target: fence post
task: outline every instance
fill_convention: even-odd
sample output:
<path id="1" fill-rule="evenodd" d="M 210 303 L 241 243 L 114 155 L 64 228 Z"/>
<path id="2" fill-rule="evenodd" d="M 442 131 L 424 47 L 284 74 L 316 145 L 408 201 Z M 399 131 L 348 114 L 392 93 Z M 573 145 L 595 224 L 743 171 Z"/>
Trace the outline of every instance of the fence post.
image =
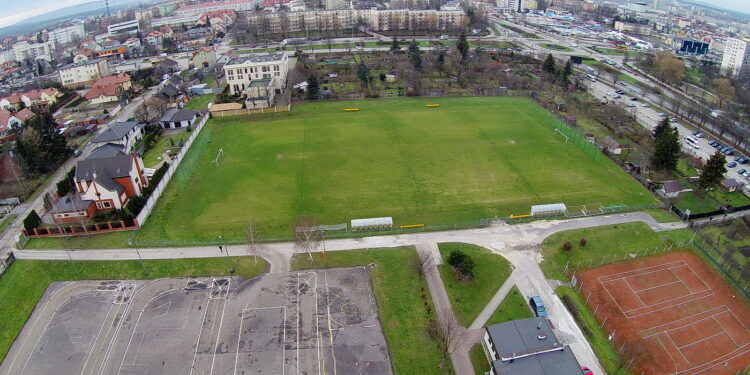
<path id="1" fill-rule="evenodd" d="M 594 316 L 596 316 L 596 314 L 600 305 L 601 304 L 597 304 L 597 305 L 594 312 L 593 313 Z"/>
<path id="2" fill-rule="evenodd" d="M 608 316 L 605 316 L 605 318 L 600 328 L 602 328 L 603 330 L 604 325 L 605 325 L 608 318 Z"/>
<path id="3" fill-rule="evenodd" d="M 591 295 L 591 293 L 590 291 L 586 299 L 585 304 L 587 305 Z"/>
<path id="4" fill-rule="evenodd" d="M 568 262 L 567 260 L 564 272 L 565 275 L 567 275 L 568 268 L 569 264 L 569 260 Z"/>

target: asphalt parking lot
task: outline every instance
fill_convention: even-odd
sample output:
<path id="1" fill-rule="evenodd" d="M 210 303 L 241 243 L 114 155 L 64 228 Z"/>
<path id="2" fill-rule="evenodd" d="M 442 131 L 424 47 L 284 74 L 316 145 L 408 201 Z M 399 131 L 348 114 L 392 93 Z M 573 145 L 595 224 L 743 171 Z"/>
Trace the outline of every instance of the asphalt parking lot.
<path id="1" fill-rule="evenodd" d="M 392 370 L 384 337 L 380 326 L 367 268 L 352 268 L 306 271 L 262 275 L 249 280 L 239 277 L 113 281 L 87 281 L 56 283 L 50 286 L 0 367 L 0 374 L 26 375 L 103 374 L 131 375 L 136 374 L 305 374 L 321 373 L 358 374 L 391 374 Z"/>

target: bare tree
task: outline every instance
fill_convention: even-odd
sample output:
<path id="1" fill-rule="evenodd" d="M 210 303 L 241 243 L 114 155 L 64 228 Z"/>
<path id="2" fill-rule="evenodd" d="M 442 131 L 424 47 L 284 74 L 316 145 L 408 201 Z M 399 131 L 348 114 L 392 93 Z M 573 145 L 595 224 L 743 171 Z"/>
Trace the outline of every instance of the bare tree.
<path id="1" fill-rule="evenodd" d="M 435 263 L 432 256 L 426 251 L 417 250 L 416 254 L 410 260 L 410 266 L 419 277 L 420 283 L 421 283 L 423 277 L 427 277 L 433 272 Z"/>
<path id="2" fill-rule="evenodd" d="M 316 218 L 303 215 L 301 215 L 295 224 L 294 233 L 295 231 L 295 249 L 299 252 L 307 252 L 311 263 L 313 262 L 312 253 L 320 247 L 322 241 L 320 227 Z"/>
<path id="3" fill-rule="evenodd" d="M 444 308 L 439 311 L 439 316 L 443 316 L 443 325 L 432 319 L 428 320 L 427 332 L 433 340 L 437 342 L 441 355 L 440 369 L 445 368 L 447 357 L 455 351 L 460 345 L 461 340 L 462 328 L 456 320 L 452 310 L 449 308 Z"/>
<path id="4" fill-rule="evenodd" d="M 247 243 L 249 255 L 253 256 L 255 264 L 257 264 L 257 257 L 261 256 L 264 252 L 265 248 L 260 242 L 260 238 L 257 221 L 255 219 L 251 218 L 246 225 L 245 230 L 245 235 Z"/>

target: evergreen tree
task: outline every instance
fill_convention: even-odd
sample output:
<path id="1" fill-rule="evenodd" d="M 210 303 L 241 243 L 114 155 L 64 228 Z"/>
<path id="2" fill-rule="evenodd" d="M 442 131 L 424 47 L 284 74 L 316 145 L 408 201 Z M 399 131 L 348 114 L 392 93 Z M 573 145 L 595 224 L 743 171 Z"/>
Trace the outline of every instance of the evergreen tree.
<path id="1" fill-rule="evenodd" d="M 552 74 L 554 74 L 556 69 L 555 66 L 555 62 L 553 57 L 552 54 L 548 54 L 548 55 L 542 66 L 543 71 Z"/>
<path id="2" fill-rule="evenodd" d="M 445 67 L 444 68 L 445 58 L 445 52 L 441 49 L 438 53 L 436 60 L 436 70 L 442 75 L 443 72 Z"/>
<path id="3" fill-rule="evenodd" d="M 666 117 L 660 121 L 654 129 L 653 131 L 653 135 L 654 139 L 658 139 L 662 133 L 671 129 L 669 117 Z"/>
<path id="4" fill-rule="evenodd" d="M 718 149 L 708 160 L 700 176 L 698 183 L 699 188 L 703 191 L 710 190 L 716 187 L 722 180 L 727 170 L 725 166 L 726 160 L 724 155 Z"/>
<path id="5" fill-rule="evenodd" d="M 23 221 L 24 228 L 27 232 L 32 233 L 33 229 L 38 227 L 41 225 L 42 221 L 41 219 L 35 210 L 32 210 Z"/>
<path id="6" fill-rule="evenodd" d="M 401 47 L 400 48 L 400 44 L 396 36 L 394 34 L 390 49 L 392 51 L 399 51 Z"/>
<path id="7" fill-rule="evenodd" d="M 422 56 L 421 51 L 417 42 L 414 39 L 410 44 L 409 49 L 410 55 L 410 59 L 415 68 L 419 71 L 423 70 L 422 69 Z"/>
<path id="8" fill-rule="evenodd" d="M 466 60 L 468 56 L 469 49 L 469 45 L 467 41 L 465 31 L 462 31 L 459 36 L 456 46 L 462 57 L 462 61 L 466 61 Z"/>
<path id="9" fill-rule="evenodd" d="M 568 60 L 564 68 L 563 72 L 563 76 L 568 77 L 572 74 L 572 66 L 570 60 Z"/>
<path id="10" fill-rule="evenodd" d="M 307 99 L 310 100 L 315 100 L 319 99 L 319 82 L 316 76 L 314 75 L 310 75 L 307 81 L 308 82 L 307 93 Z"/>
<path id="11" fill-rule="evenodd" d="M 362 83 L 364 87 L 368 87 L 369 81 L 369 68 L 366 66 L 362 60 L 359 65 L 357 69 L 357 76 L 360 80 Z"/>
<path id="12" fill-rule="evenodd" d="M 654 152 L 651 159 L 652 167 L 657 170 L 673 171 L 676 169 L 680 151 L 679 134 L 675 129 L 670 129 L 663 131 L 656 140 L 656 144 Z"/>

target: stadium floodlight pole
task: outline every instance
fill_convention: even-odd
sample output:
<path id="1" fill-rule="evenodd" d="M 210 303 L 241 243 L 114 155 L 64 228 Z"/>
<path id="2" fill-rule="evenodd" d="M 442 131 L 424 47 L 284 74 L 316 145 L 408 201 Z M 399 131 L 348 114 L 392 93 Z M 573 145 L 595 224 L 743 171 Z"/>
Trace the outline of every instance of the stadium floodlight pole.
<path id="1" fill-rule="evenodd" d="M 148 274 L 148 271 L 144 263 L 138 248 L 132 240 L 129 240 L 128 243 L 130 247 L 134 247 L 137 255 L 139 259 L 141 265 L 143 269 L 145 274 Z"/>

